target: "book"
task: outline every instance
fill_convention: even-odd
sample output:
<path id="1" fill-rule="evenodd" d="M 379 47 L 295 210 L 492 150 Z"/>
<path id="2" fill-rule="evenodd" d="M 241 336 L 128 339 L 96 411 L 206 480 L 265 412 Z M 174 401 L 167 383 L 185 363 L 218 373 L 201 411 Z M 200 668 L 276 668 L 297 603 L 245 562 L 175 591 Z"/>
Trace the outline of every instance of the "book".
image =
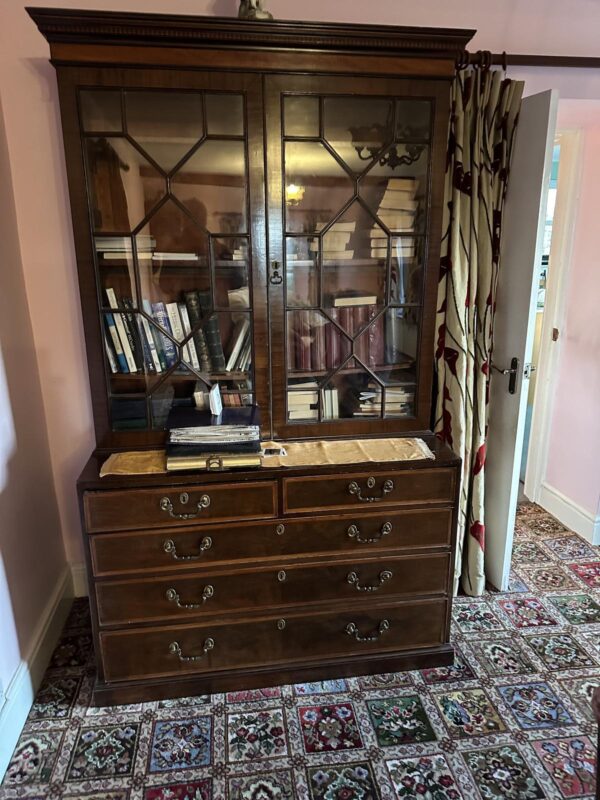
<path id="1" fill-rule="evenodd" d="M 353 317 L 353 329 L 355 333 L 362 330 L 367 324 L 370 318 L 368 305 L 356 305 L 352 307 Z M 355 341 L 355 353 L 364 366 L 369 363 L 369 340 L 368 331 L 363 331 Z"/>
<path id="2" fill-rule="evenodd" d="M 103 332 L 103 337 L 106 355 L 108 360 L 110 369 L 113 374 L 118 372 L 119 370 L 117 361 L 111 345 L 106 335 L 106 332 Z"/>
<path id="3" fill-rule="evenodd" d="M 165 304 L 166 311 L 168 316 L 172 334 L 176 341 L 180 343 L 184 338 L 184 333 L 182 321 L 179 312 L 178 304 L 176 302 L 173 302 Z M 189 349 L 186 344 L 182 346 L 182 356 L 184 361 L 190 363 L 190 358 Z"/>
<path id="4" fill-rule="evenodd" d="M 191 327 L 187 307 L 184 302 L 177 303 L 184 334 L 186 338 L 190 336 L 191 332 Z M 186 345 L 192 367 L 197 370 L 200 370 L 200 365 L 195 344 L 193 338 L 189 338 Z"/>
<path id="5" fill-rule="evenodd" d="M 138 371 L 138 367 L 136 363 L 125 326 L 124 319 L 124 315 L 120 313 L 115 313 L 113 317 L 121 344 L 122 350 L 126 359 L 129 373 L 134 373 Z M 119 311 L 119 306 L 114 289 L 107 287 L 105 291 L 109 307 L 114 310 Z"/>
<path id="6" fill-rule="evenodd" d="M 302 310 L 297 312 L 295 316 L 296 320 L 295 338 L 296 344 L 296 367 L 301 370 L 308 370 L 312 369 L 312 350 L 311 311 Z"/>
<path id="7" fill-rule="evenodd" d="M 362 306 L 376 305 L 378 298 L 374 295 L 351 295 L 347 296 L 335 297 L 333 303 L 334 307 L 338 308 L 339 307 Z"/>
<path id="8" fill-rule="evenodd" d="M 239 360 L 240 355 L 250 328 L 250 320 L 246 314 L 243 319 L 236 323 L 231 337 L 229 350 L 230 354 L 225 367 L 225 371 L 232 371 Z"/>
<path id="9" fill-rule="evenodd" d="M 333 322 L 327 322 L 325 328 L 326 350 L 326 369 L 332 369 L 338 366 L 340 362 L 341 338 L 342 334 Z M 337 312 L 333 308 L 329 314 L 335 319 L 337 318 Z"/>
<path id="10" fill-rule="evenodd" d="M 318 420 L 318 410 L 309 408 L 304 409 L 288 409 L 288 420 Z"/>
<path id="11" fill-rule="evenodd" d="M 416 179 L 412 177 L 394 177 L 387 180 L 387 190 L 398 191 L 410 191 L 414 190 L 416 183 Z"/>
<path id="12" fill-rule="evenodd" d="M 368 338 L 368 365 L 371 367 L 383 365 L 385 360 L 384 345 L 384 317 L 380 316 L 368 327 L 366 335 Z"/>
<path id="13" fill-rule="evenodd" d="M 160 373 L 168 368 L 162 345 L 162 340 L 160 332 L 155 325 L 151 324 L 146 317 L 142 317 L 142 323 L 144 331 L 157 373 Z M 143 312 L 153 319 L 153 315 L 150 301 L 144 299 L 142 303 Z"/>
<path id="14" fill-rule="evenodd" d="M 196 347 L 197 354 L 201 371 L 211 373 L 211 362 L 208 348 L 205 336 L 200 324 L 202 317 L 202 311 L 197 291 L 188 291 L 184 293 L 184 299 L 188 314 L 191 327 L 194 331 L 192 338 Z"/>
<path id="15" fill-rule="evenodd" d="M 160 339 L 166 362 L 167 368 L 172 366 L 178 361 L 178 353 L 174 343 L 170 338 L 160 331 L 159 332 Z M 167 312 L 164 303 L 161 302 L 151 303 L 153 317 L 162 328 L 169 333 L 172 333 Z"/>
<path id="16" fill-rule="evenodd" d="M 323 250 L 323 261 L 346 261 L 354 259 L 354 250 L 339 250 L 335 251 Z"/>
<path id="17" fill-rule="evenodd" d="M 324 370 L 326 367 L 326 353 L 325 326 L 320 317 L 313 317 L 311 321 L 312 322 L 311 355 L 311 368 L 314 370 Z"/>
<path id="18" fill-rule="evenodd" d="M 379 205 L 379 211 L 386 210 L 395 210 L 409 212 L 414 214 L 418 210 L 419 202 L 411 197 L 408 193 L 401 192 L 393 193 L 386 192 Z"/>
<path id="19" fill-rule="evenodd" d="M 135 314 L 133 310 L 134 306 L 131 298 L 123 297 L 121 300 L 123 307 L 127 309 L 126 321 L 131 332 L 131 338 L 134 338 L 136 351 L 141 354 L 141 365 L 147 372 L 152 373 L 156 372 L 155 366 L 150 349 L 143 331 L 141 320 L 144 318 Z M 139 361 L 135 351 L 136 362 Z"/>
<path id="20" fill-rule="evenodd" d="M 127 374 L 129 373 L 129 367 L 123 351 L 113 315 L 110 313 L 105 313 L 104 318 L 115 353 L 120 372 Z"/>
<path id="21" fill-rule="evenodd" d="M 414 215 L 408 212 L 400 211 L 383 211 L 379 210 L 378 215 L 379 219 L 391 230 L 412 231 L 414 228 Z"/>
<path id="22" fill-rule="evenodd" d="M 213 372 L 224 372 L 226 369 L 226 364 L 221 337 L 219 321 L 219 315 L 213 312 L 203 325 L 204 336 L 208 347 L 209 355 Z M 201 309 L 205 311 L 211 308 L 211 295 L 210 291 L 203 292 L 198 291 L 198 298 Z"/>

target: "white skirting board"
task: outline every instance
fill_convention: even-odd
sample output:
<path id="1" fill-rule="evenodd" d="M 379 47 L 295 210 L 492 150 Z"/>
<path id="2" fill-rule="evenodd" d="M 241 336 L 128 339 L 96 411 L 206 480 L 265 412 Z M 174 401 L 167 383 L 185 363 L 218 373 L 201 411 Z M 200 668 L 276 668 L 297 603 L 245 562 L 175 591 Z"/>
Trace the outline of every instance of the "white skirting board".
<path id="1" fill-rule="evenodd" d="M 72 602 L 73 586 L 71 568 L 66 566 L 56 584 L 33 635 L 29 652 L 24 656 L 5 691 L 4 702 L 0 709 L 0 784 L 3 777 L 41 681 L 66 620 Z"/>
<path id="2" fill-rule="evenodd" d="M 86 568 L 84 563 L 80 563 L 71 565 L 71 570 L 73 586 L 73 591 L 74 597 L 84 597 L 88 596 L 89 592 L 88 588 Z"/>
<path id="3" fill-rule="evenodd" d="M 556 518 L 567 527 L 580 535 L 592 544 L 600 546 L 600 517 L 590 512 L 579 505 L 547 483 L 542 481 L 538 504 Z"/>

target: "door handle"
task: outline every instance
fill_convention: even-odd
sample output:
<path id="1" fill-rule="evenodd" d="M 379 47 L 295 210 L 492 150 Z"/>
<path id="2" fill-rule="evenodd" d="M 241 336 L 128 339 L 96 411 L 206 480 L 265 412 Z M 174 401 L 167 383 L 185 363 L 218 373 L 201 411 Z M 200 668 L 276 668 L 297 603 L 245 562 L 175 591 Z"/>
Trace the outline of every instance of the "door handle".
<path id="1" fill-rule="evenodd" d="M 492 369 L 493 369 L 500 374 L 509 376 L 509 382 L 508 389 L 509 393 L 514 395 L 516 392 L 516 387 L 517 379 L 520 369 L 520 363 L 518 357 L 512 357 L 510 368 L 499 368 L 492 364 Z"/>

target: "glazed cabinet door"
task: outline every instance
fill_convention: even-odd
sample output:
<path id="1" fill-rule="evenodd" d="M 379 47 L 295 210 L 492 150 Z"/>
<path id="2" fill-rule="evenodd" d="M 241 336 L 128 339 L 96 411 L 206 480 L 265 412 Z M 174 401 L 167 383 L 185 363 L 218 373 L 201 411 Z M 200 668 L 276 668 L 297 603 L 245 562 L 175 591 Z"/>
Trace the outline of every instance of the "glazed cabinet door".
<path id="1" fill-rule="evenodd" d="M 145 441 L 160 441 L 169 411 L 176 404 L 206 405 L 209 388 L 218 380 L 226 406 L 260 404 L 265 425 L 269 427 L 267 331 L 265 321 L 265 215 L 261 81 L 258 77 L 172 70 L 102 69 L 60 67 L 59 79 L 74 227 L 99 446 L 147 431 Z"/>
<path id="2" fill-rule="evenodd" d="M 273 426 L 276 434 L 283 437 L 345 435 L 429 429 L 433 339 L 448 112 L 448 83 L 429 80 L 291 76 L 268 76 L 265 83 L 269 241 L 268 285 L 272 357 Z"/>

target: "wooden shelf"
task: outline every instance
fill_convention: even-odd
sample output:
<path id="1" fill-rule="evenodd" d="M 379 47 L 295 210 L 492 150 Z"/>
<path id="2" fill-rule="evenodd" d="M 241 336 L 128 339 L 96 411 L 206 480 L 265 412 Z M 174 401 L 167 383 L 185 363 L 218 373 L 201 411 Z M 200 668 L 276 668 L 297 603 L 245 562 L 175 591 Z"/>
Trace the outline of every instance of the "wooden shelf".
<path id="1" fill-rule="evenodd" d="M 164 373 L 148 373 L 139 372 L 135 373 L 110 373 L 110 379 L 120 383 L 132 383 L 136 381 L 142 381 L 148 384 L 153 384 L 163 377 Z M 251 376 L 250 372 L 233 372 L 228 372 L 204 374 L 207 379 L 212 382 L 227 380 L 249 380 Z M 167 381 L 177 382 L 196 381 L 201 379 L 190 373 L 185 374 L 174 372 L 168 376 Z"/>

